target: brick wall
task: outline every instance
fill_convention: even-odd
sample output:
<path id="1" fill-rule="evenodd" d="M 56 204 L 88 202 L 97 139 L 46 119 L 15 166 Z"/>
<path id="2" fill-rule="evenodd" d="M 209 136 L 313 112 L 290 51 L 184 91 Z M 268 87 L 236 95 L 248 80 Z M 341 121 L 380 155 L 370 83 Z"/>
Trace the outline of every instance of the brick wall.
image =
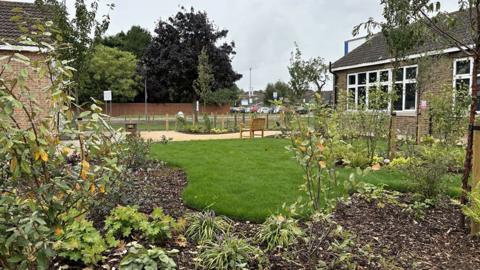
<path id="1" fill-rule="evenodd" d="M 45 88 L 50 84 L 47 78 L 40 78 L 36 72 L 22 63 L 15 61 L 10 61 L 11 70 L 7 70 L 2 74 L 2 78 L 6 80 L 8 85 L 12 85 L 12 81 L 9 80 L 16 78 L 21 70 L 27 68 L 29 78 L 26 83 L 26 90 L 20 91 L 18 86 L 14 88 L 14 95 L 18 98 L 25 104 L 27 104 L 26 109 L 28 112 L 32 112 L 32 107 L 36 105 L 42 108 L 48 108 L 49 94 L 45 92 Z M 14 120 L 23 128 L 27 128 L 29 125 L 27 114 L 21 109 L 16 109 L 14 112 Z M 22 52 L 23 55 L 31 59 L 31 61 L 39 60 L 42 56 L 40 54 L 32 52 Z M 33 120 L 37 122 L 42 119 L 43 119 L 48 115 L 48 111 L 40 111 L 39 115 L 33 116 Z M 16 52 L 0 50 L 0 57 L 9 56 Z M 0 65 L 3 66 L 9 59 L 0 60 Z M 31 97 L 32 103 L 30 103 L 28 97 Z"/>
<path id="2" fill-rule="evenodd" d="M 443 85 L 453 85 L 453 59 L 463 57 L 458 53 L 446 55 L 429 57 L 428 59 L 423 59 L 402 64 L 401 66 L 418 64 L 418 72 L 417 81 L 420 94 L 417 101 L 426 100 L 429 105 L 428 98 L 429 93 L 434 93 L 440 90 Z M 345 108 L 344 102 L 340 101 L 341 97 L 346 95 L 347 83 L 347 78 L 348 74 L 392 68 L 391 64 L 386 64 L 334 72 L 337 76 L 336 85 L 338 99 L 337 103 L 340 108 Z M 416 120 L 415 113 L 399 113 L 397 116 L 397 128 L 401 134 L 414 136 L 416 127 Z M 424 135 L 429 133 L 430 122 L 429 122 L 428 108 L 420 110 L 419 123 L 420 134 Z"/>
<path id="3" fill-rule="evenodd" d="M 192 103 L 148 103 L 148 114 L 151 115 L 166 115 L 164 114 L 174 115 L 181 111 L 185 114 L 193 114 L 193 107 Z M 113 103 L 112 105 L 111 116 L 138 115 L 145 115 L 145 103 Z M 221 114 L 229 112 L 229 104 L 221 106 L 211 105 L 206 105 L 206 113 L 216 113 Z M 200 105 L 200 112 L 203 112 L 203 105 Z"/>

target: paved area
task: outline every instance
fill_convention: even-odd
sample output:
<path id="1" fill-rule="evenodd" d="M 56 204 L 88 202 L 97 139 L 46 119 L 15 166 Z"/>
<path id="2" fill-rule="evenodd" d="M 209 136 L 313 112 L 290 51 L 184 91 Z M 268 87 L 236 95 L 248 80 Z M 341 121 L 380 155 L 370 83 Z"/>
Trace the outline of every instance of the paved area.
<path id="1" fill-rule="evenodd" d="M 240 139 L 240 133 L 216 134 L 190 134 L 182 133 L 174 131 L 151 131 L 149 132 L 141 132 L 141 137 L 145 139 L 151 139 L 154 141 L 158 141 L 162 140 L 162 136 L 165 136 L 166 138 L 170 138 L 174 141 L 181 141 L 204 140 L 208 140 L 231 139 Z M 279 131 L 265 131 L 264 136 L 270 136 L 280 134 L 282 133 Z M 244 138 L 247 139 L 249 138 L 249 134 L 244 132 Z"/>

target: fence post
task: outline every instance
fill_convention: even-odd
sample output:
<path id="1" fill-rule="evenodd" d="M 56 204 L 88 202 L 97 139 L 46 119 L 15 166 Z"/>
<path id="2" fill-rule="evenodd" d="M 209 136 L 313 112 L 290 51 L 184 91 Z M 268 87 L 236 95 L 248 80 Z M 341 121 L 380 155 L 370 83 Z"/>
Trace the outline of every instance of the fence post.
<path id="1" fill-rule="evenodd" d="M 237 113 L 234 113 L 234 129 L 238 128 L 237 127 Z"/>
<path id="2" fill-rule="evenodd" d="M 245 113 L 242 113 L 242 123 L 245 124 Z"/>
<path id="3" fill-rule="evenodd" d="M 222 129 L 225 129 L 225 114 L 222 114 L 221 119 L 221 125 Z"/>
<path id="4" fill-rule="evenodd" d="M 266 116 L 266 125 L 265 129 L 268 130 L 269 126 L 269 113 L 267 113 Z"/>
<path id="5" fill-rule="evenodd" d="M 165 121 L 166 125 L 166 131 L 170 130 L 169 129 L 169 116 L 170 115 L 166 114 L 166 121 L 165 119 L 166 123 Z"/>
<path id="6" fill-rule="evenodd" d="M 211 113 L 211 114 L 213 118 L 213 125 L 216 130 L 217 127 L 217 113 L 213 114 L 215 113 Z"/>
<path id="7" fill-rule="evenodd" d="M 195 124 L 195 114 L 196 113 L 192 114 L 192 126 L 195 126 L 196 122 Z"/>
<path id="8" fill-rule="evenodd" d="M 472 192 L 480 192 L 480 126 L 474 126 L 473 129 L 474 134 L 473 143 L 473 151 L 472 172 Z M 480 224 L 472 222 L 471 227 L 471 235 L 477 235 L 480 231 Z M 475 201 L 472 201 L 472 207 L 476 208 L 480 208 L 480 205 L 476 205 Z"/>

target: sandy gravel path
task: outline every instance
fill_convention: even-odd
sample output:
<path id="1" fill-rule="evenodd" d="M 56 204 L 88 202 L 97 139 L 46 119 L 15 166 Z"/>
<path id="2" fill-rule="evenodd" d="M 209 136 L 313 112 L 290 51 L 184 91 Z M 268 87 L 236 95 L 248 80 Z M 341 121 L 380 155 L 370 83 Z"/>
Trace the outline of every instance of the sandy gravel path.
<path id="1" fill-rule="evenodd" d="M 166 138 L 170 138 L 174 141 L 182 141 L 203 140 L 208 140 L 231 139 L 240 139 L 240 133 L 216 134 L 215 135 L 211 134 L 190 134 L 182 133 L 174 131 L 152 131 L 148 132 L 141 132 L 141 137 L 145 139 L 151 139 L 154 141 L 160 141 L 164 135 Z M 265 131 L 264 136 L 270 136 L 280 134 L 282 133 L 279 131 Z M 244 138 L 249 138 L 248 133 L 244 133 Z"/>

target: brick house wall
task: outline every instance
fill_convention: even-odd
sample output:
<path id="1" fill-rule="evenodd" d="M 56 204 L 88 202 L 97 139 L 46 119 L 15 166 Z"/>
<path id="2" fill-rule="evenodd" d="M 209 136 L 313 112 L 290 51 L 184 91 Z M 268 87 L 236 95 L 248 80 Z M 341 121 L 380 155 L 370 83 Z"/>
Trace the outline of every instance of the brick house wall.
<path id="1" fill-rule="evenodd" d="M 27 92 L 21 93 L 18 87 L 14 87 L 14 95 L 22 101 L 22 103 L 27 104 L 26 109 L 31 114 L 32 108 L 29 104 L 27 95 L 32 98 L 34 104 L 43 109 L 39 114 L 33 116 L 33 120 L 37 122 L 43 119 L 48 115 L 49 101 L 49 95 L 46 91 L 46 89 L 50 84 L 48 78 L 40 78 L 36 72 L 31 68 L 24 64 L 16 61 L 11 61 L 10 65 L 12 69 L 3 73 L 2 78 L 8 80 L 16 78 L 21 70 L 27 68 L 29 76 L 26 83 Z M 15 109 L 13 117 L 21 128 L 29 128 L 29 123 L 27 115 L 23 109 Z M 29 58 L 33 61 L 38 60 L 43 56 L 40 53 L 23 51 L 21 54 Z M 0 50 L 0 58 L 13 55 L 16 51 Z M 0 60 L 0 65 L 3 66 L 9 59 Z"/>
<path id="2" fill-rule="evenodd" d="M 429 93 L 434 93 L 440 90 L 442 86 L 446 85 L 453 86 L 453 72 L 454 60 L 463 56 L 459 53 L 453 53 L 439 56 L 432 56 L 419 61 L 417 60 L 402 64 L 400 66 L 418 65 L 417 72 L 417 82 L 419 95 L 417 99 L 417 107 L 420 108 L 419 104 L 421 100 L 426 100 L 429 105 L 428 97 Z M 392 68 L 392 64 L 384 64 L 333 72 L 336 76 L 335 87 L 337 94 L 337 99 L 341 99 L 342 96 L 346 96 L 348 74 L 365 72 Z M 414 136 L 416 128 L 416 118 L 415 113 L 407 112 L 398 112 L 396 118 L 398 134 Z M 429 134 L 430 128 L 430 118 L 427 109 L 420 109 L 419 124 L 419 132 L 421 136 Z M 336 100 L 336 103 L 341 106 L 342 100 Z"/>

